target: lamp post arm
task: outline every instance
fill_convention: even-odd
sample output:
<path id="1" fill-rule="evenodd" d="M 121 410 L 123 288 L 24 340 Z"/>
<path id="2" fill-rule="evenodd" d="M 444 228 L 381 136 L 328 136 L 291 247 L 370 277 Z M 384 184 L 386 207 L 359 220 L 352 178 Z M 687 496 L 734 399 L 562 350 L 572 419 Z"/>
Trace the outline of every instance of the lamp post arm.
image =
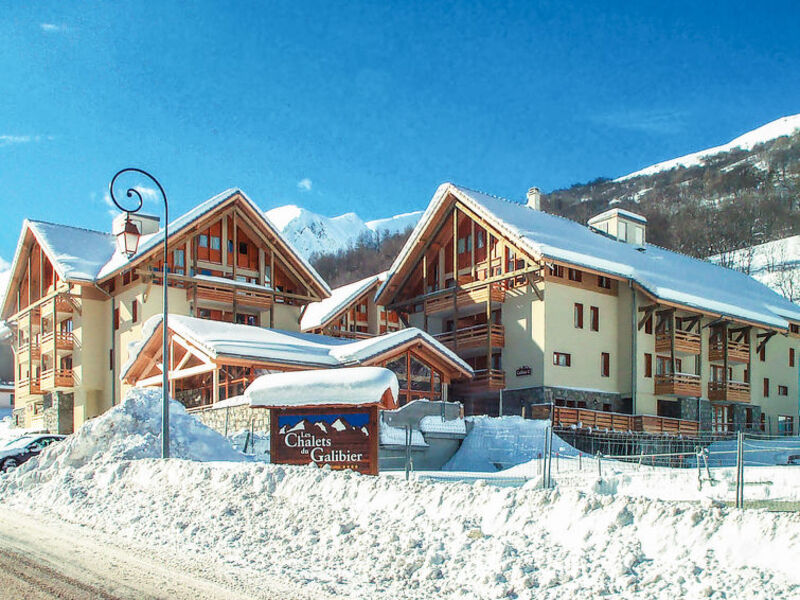
<path id="1" fill-rule="evenodd" d="M 162 458 L 169 458 L 170 453 L 169 444 L 169 381 L 168 376 L 171 360 L 168 350 L 168 253 L 169 213 L 167 195 L 161 184 L 153 175 L 139 168 L 126 168 L 117 172 L 113 177 L 109 185 L 109 193 L 114 204 L 121 210 L 130 214 L 138 212 L 143 207 L 143 196 L 140 190 L 135 187 L 129 187 L 126 191 L 126 197 L 135 199 L 136 206 L 130 210 L 126 208 L 117 200 L 114 189 L 118 178 L 124 174 L 134 173 L 145 177 L 155 184 L 164 202 L 164 211 L 165 215 L 164 226 L 163 257 L 163 274 L 162 278 L 163 292 L 162 339 L 162 360 L 163 368 L 162 391 L 162 417 L 161 440 L 161 452 Z"/>

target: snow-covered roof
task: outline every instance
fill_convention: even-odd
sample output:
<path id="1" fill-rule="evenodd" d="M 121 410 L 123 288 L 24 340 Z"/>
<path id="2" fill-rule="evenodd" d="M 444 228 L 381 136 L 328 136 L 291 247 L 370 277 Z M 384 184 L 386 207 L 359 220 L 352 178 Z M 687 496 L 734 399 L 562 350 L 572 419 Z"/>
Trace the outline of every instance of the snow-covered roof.
<path id="1" fill-rule="evenodd" d="M 106 278 L 140 258 L 164 241 L 164 228 L 155 233 L 141 236 L 136 255 L 129 258 L 117 249 L 115 236 L 111 233 L 35 220 L 25 220 L 20 236 L 11 273 L 16 272 L 27 230 L 32 233 L 50 260 L 62 281 L 96 282 Z M 286 251 L 305 269 L 319 289 L 330 295 L 330 287 L 303 256 L 285 240 L 280 231 L 243 191 L 233 187 L 205 201 L 169 223 L 169 236 L 179 234 L 201 217 L 215 209 L 235 195 L 248 204 L 277 239 L 283 240 Z M 2 300 L 4 306 L 8 288 L 6 284 Z"/>
<path id="2" fill-rule="evenodd" d="M 301 331 L 309 331 L 323 327 L 379 282 L 382 281 L 381 277 L 385 278 L 385 272 L 378 275 L 374 275 L 352 283 L 333 289 L 330 297 L 308 305 L 301 320 Z"/>
<path id="3" fill-rule="evenodd" d="M 352 340 L 308 333 L 301 333 L 222 322 L 171 314 L 168 321 L 170 329 L 201 347 L 212 357 L 232 357 L 249 359 L 255 362 L 270 362 L 311 368 L 355 366 L 415 340 L 422 341 L 432 348 L 458 370 L 471 375 L 473 371 L 470 366 L 454 353 L 427 333 L 415 328 L 410 328 L 360 340 Z M 161 315 L 155 315 L 144 324 L 141 341 L 131 349 L 130 357 L 122 368 L 120 377 L 124 378 L 149 340 L 155 333 L 161 321 Z"/>
<path id="4" fill-rule="evenodd" d="M 592 217 L 588 220 L 588 224 L 593 224 L 615 216 L 630 219 L 645 224 L 647 223 L 647 219 L 642 215 L 624 209 L 616 208 L 612 208 Z"/>
<path id="5" fill-rule="evenodd" d="M 392 408 L 397 400 L 399 388 L 396 375 L 388 369 L 381 367 L 350 367 L 352 368 L 315 370 L 269 374 L 258 377 L 249 385 L 244 394 L 249 401 L 251 407 L 271 408 L 310 406 L 350 405 L 354 406 L 375 404 L 379 403 L 387 390 L 391 393 L 391 401 L 386 403 L 385 408 Z"/>
<path id="6" fill-rule="evenodd" d="M 61 278 L 67 280 L 94 281 L 102 268 L 116 252 L 116 240 L 112 234 L 93 230 L 41 221 L 30 220 L 26 222 Z"/>
<path id="7" fill-rule="evenodd" d="M 388 278 L 378 291 L 379 297 L 413 250 L 439 208 L 452 194 L 477 214 L 486 219 L 513 243 L 534 257 L 561 261 L 633 281 L 651 295 L 660 300 L 711 313 L 784 329 L 788 327 L 787 319 L 800 320 L 800 308 L 745 274 L 652 245 L 639 247 L 612 239 L 578 223 L 562 217 L 531 209 L 522 204 L 447 183 L 440 186 L 422 218 L 390 269 Z"/>

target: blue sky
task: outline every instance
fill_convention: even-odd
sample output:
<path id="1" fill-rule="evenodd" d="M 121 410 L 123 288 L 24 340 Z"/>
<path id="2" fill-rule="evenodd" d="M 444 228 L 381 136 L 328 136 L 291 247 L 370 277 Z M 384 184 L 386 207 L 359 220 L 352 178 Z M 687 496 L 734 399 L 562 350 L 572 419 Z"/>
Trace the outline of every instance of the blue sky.
<path id="1" fill-rule="evenodd" d="M 166 187 L 175 216 L 226 187 L 240 186 L 265 209 L 292 202 L 329 216 L 353 210 L 367 220 L 424 207 L 438 184 L 448 180 L 520 200 L 531 184 L 548 190 L 601 176 L 617 176 L 665 159 L 724 142 L 775 118 L 800 112 L 800 5 L 796 2 L 689 3 L 675 2 L 414 3 L 391 5 L 314 2 L 4 2 L 0 26 L 0 192 L 0 257 L 11 260 L 24 216 L 102 229 L 111 225 L 104 197 L 109 179 L 120 167 L 137 166 L 152 170 Z"/>

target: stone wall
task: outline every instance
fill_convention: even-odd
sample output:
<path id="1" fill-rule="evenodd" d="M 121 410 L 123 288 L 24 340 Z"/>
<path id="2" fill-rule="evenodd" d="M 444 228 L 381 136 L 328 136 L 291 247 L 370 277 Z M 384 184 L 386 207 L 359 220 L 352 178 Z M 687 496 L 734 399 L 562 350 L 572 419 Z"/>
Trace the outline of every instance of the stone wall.
<path id="1" fill-rule="evenodd" d="M 251 428 L 256 432 L 269 432 L 269 409 L 252 409 L 249 405 L 245 404 L 239 406 L 214 408 L 212 407 L 190 411 L 192 415 L 209 427 L 224 435 L 231 435 L 242 430 Z"/>
<path id="2" fill-rule="evenodd" d="M 580 402 L 585 403 L 585 408 L 598 411 L 604 411 L 604 404 L 611 404 L 611 412 L 628 412 L 630 401 L 622 398 L 620 394 L 546 386 L 528 388 L 504 391 L 502 399 L 502 415 L 521 415 L 524 406 L 526 414 L 530 414 L 530 406 L 540 404 L 551 404 L 557 399 L 562 399 L 569 402 Z"/>
<path id="3" fill-rule="evenodd" d="M 54 392 L 45 396 L 43 404 L 44 408 L 43 413 L 43 418 L 45 429 L 50 433 L 67 435 L 73 433 L 73 429 L 74 397 L 72 393 Z"/>

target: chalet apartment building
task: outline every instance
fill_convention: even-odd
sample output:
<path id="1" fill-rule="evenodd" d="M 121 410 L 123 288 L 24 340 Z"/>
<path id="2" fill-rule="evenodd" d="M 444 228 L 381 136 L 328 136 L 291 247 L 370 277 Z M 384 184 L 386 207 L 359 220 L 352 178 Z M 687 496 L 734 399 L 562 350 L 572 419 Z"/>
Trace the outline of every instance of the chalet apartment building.
<path id="1" fill-rule="evenodd" d="M 387 310 L 382 306 L 375 303 L 375 295 L 380 284 L 385 281 L 386 272 L 333 289 L 330 297 L 324 300 L 309 304 L 303 315 L 301 322 L 301 331 L 322 334 L 338 337 L 360 338 L 394 332 L 402 328 L 403 326 L 396 311 Z"/>
<path id="2" fill-rule="evenodd" d="M 550 404 L 557 422 L 635 431 L 681 433 L 746 429 L 788 434 L 798 432 L 798 365 L 800 350 L 800 308 L 746 275 L 647 244 L 647 222 L 642 216 L 615 208 L 591 219 L 587 226 L 540 211 L 538 189 L 530 189 L 527 204 L 513 202 L 446 183 L 439 188 L 377 293 L 375 302 L 399 313 L 404 323 L 425 329 L 463 358 L 476 370 L 473 380 L 454 386 L 451 398 L 463 401 L 468 412 L 498 414 L 517 413 Z"/>
<path id="3" fill-rule="evenodd" d="M 156 217 L 129 215 L 142 235 L 136 252 L 130 257 L 120 251 L 115 234 L 35 221 L 24 221 L 0 315 L 13 330 L 15 407 L 13 415 L 17 424 L 66 434 L 121 400 L 127 386 L 141 383 L 138 379 L 119 381 L 123 372 L 132 369 L 129 360 L 153 334 L 144 327 L 162 312 L 163 232 Z M 168 297 L 170 314 L 188 317 L 199 337 L 191 341 L 179 332 L 170 331 L 172 355 L 167 363 L 154 353 L 134 367 L 150 385 L 160 385 L 161 377 L 151 376 L 168 363 L 171 391 L 188 406 L 204 405 L 240 392 L 257 374 L 254 363 L 275 370 L 336 367 L 349 364 L 334 338 L 300 333 L 301 318 L 309 305 L 329 299 L 332 291 L 313 268 L 292 248 L 246 194 L 234 188 L 209 199 L 169 224 Z M 410 331 L 400 339 L 384 340 L 351 351 L 358 360 L 395 365 L 409 373 L 406 382 L 408 390 L 438 398 L 447 391 L 442 382 L 472 376 L 471 368 L 424 332 Z M 275 335 L 257 335 L 258 361 L 244 353 L 232 357 L 224 354 L 225 340 L 208 338 L 214 334 L 246 338 L 256 328 L 275 331 Z M 396 318 L 372 304 L 368 308 L 374 316 L 374 334 L 397 329 Z M 328 348 L 332 356 L 294 361 L 284 358 L 300 342 L 310 350 Z M 125 226 L 125 214 L 114 220 L 112 231 L 121 232 Z M 232 325 L 228 329 L 202 325 L 211 320 Z M 409 376 L 414 369 L 420 382 Z"/>

